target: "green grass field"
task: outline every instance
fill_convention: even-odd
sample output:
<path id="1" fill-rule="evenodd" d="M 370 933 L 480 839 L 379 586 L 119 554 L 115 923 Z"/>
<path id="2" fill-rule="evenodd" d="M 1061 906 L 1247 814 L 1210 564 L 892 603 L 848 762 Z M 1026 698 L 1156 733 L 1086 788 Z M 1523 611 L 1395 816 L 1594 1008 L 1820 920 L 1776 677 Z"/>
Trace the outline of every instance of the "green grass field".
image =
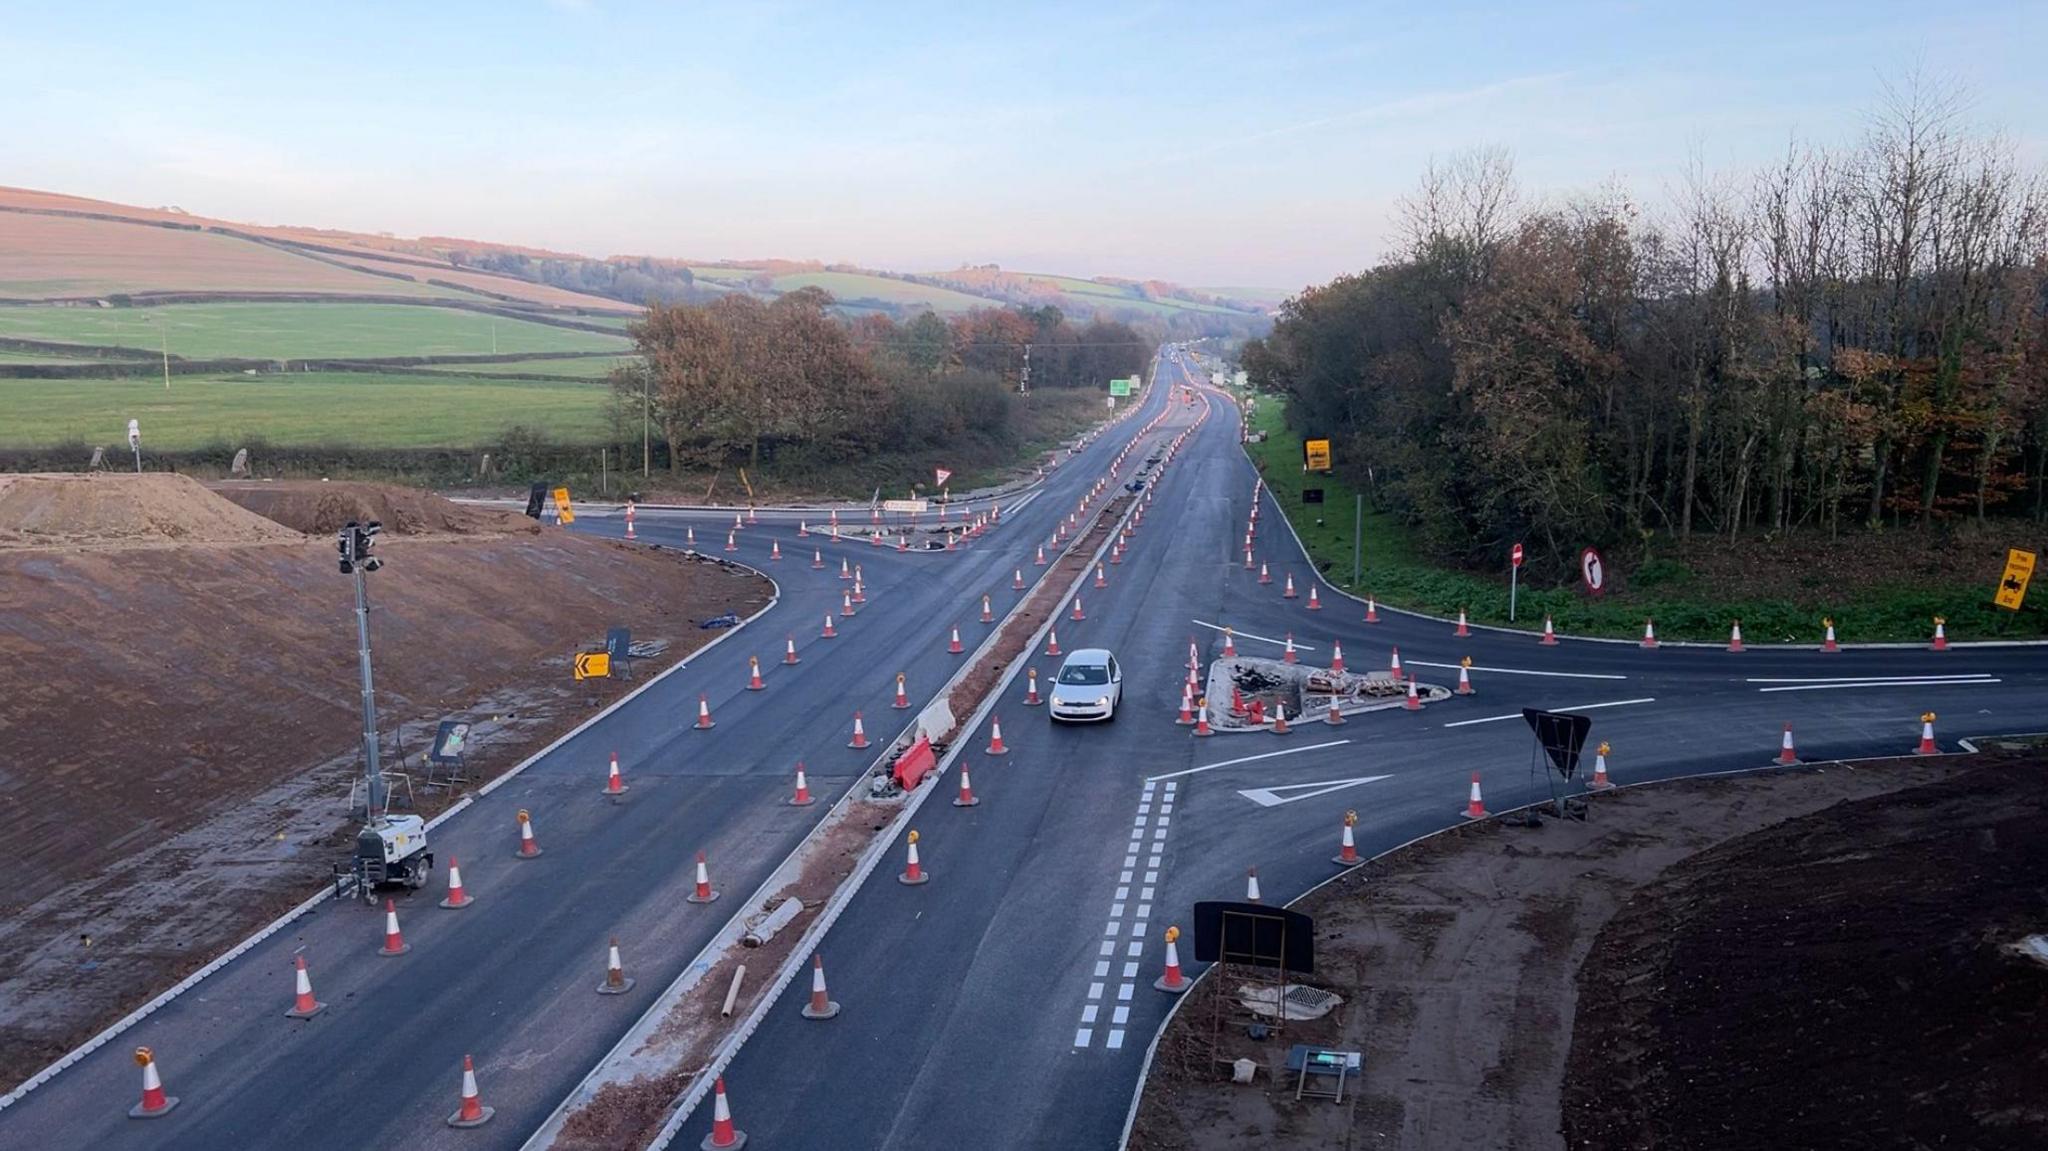
<path id="1" fill-rule="evenodd" d="M 809 286 L 821 287 L 839 300 L 875 299 L 898 305 L 928 305 L 936 312 L 949 313 L 1001 306 L 997 301 L 947 289 L 876 276 L 837 272 L 806 272 L 775 277 L 774 284 L 777 291 L 786 292 Z"/>
<path id="2" fill-rule="evenodd" d="M 187 358 L 327 358 L 574 351 L 629 350 L 624 338 L 440 307 L 322 302 L 281 304 L 234 303 L 121 309 L 26 307 L 0 309 L 0 336 L 158 350 L 167 332 L 170 354 Z"/>
<path id="3" fill-rule="evenodd" d="M 1596 598 L 1583 593 L 1575 582 L 1565 587 L 1521 586 L 1516 626 L 1539 628 L 1547 612 L 1561 633 L 1639 639 L 1646 618 L 1654 618 L 1659 638 L 1725 642 L 1732 620 L 1741 619 L 1747 641 L 1819 643 L 1822 617 L 1832 616 L 1844 641 L 1925 641 L 1932 632 L 1931 617 L 1945 615 L 1951 639 L 2004 638 L 2048 634 L 2048 611 L 2005 612 L 1990 605 L 1990 588 L 1893 584 L 1847 598 L 1804 585 L 1797 572 L 1783 572 L 1783 584 L 1801 589 L 1778 596 L 1730 600 L 1691 580 L 1651 585 L 1646 571 L 1637 584 Z M 1368 509 L 1364 518 L 1362 579 L 1352 587 L 1355 490 L 1334 474 L 1310 477 L 1302 471 L 1302 439 L 1285 425 L 1283 399 L 1261 393 L 1248 425 L 1269 437 L 1246 448 L 1311 555 L 1337 585 L 1358 594 L 1372 593 L 1383 603 L 1449 618 L 1464 608 L 1473 623 L 1508 624 L 1509 593 L 1507 573 L 1488 574 L 1445 568 L 1415 554 L 1403 523 Z M 1326 502 L 1319 508 L 1300 501 L 1304 487 L 1323 488 Z"/>
<path id="4" fill-rule="evenodd" d="M 603 435 L 608 394 L 603 385 L 363 373 L 295 373 L 291 374 L 175 377 L 168 392 L 159 379 L 53 380 L 0 379 L 0 447 L 38 447 L 73 442 L 120 445 L 129 419 L 140 420 L 146 444 L 173 451 L 257 439 L 280 446 L 464 447 L 488 444 L 507 427 L 523 424 L 559 441 L 593 440 Z"/>
<path id="5" fill-rule="evenodd" d="M 616 366 L 637 361 L 638 357 L 593 356 L 589 357 L 510 360 L 479 364 L 453 365 L 415 369 L 422 375 L 464 374 L 573 376 L 602 381 Z"/>

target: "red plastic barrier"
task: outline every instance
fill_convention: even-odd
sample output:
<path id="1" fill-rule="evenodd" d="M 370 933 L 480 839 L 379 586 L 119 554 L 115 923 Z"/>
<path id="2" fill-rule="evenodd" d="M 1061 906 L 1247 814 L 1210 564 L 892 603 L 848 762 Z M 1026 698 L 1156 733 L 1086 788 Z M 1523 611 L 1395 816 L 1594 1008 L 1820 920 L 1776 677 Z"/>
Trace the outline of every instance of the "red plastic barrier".
<path id="1" fill-rule="evenodd" d="M 918 740 L 898 758 L 893 767 L 892 773 L 900 787 L 907 791 L 915 788 L 926 774 L 936 767 L 936 757 L 928 739 L 920 735 Z"/>

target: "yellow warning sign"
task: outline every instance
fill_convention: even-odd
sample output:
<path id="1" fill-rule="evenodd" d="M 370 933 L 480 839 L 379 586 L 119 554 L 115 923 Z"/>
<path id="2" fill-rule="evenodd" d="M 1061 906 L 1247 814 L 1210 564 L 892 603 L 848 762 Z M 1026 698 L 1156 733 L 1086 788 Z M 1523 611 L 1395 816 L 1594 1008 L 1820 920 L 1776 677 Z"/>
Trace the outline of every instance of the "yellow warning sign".
<path id="1" fill-rule="evenodd" d="M 2020 609 L 2036 562 L 2036 553 L 2010 548 L 2006 565 L 1993 598 L 1997 606 L 2016 611 Z"/>
<path id="2" fill-rule="evenodd" d="M 577 681 L 593 678 L 610 678 L 610 653 L 601 651 L 576 653 L 574 664 L 574 676 Z"/>
<path id="3" fill-rule="evenodd" d="M 1305 471 L 1322 472 L 1331 470 L 1331 446 L 1329 438 L 1304 440 Z"/>
<path id="4" fill-rule="evenodd" d="M 574 514 L 571 504 L 569 490 L 565 486 L 553 489 L 551 495 L 559 513 L 560 522 L 566 525 L 574 522 Z"/>

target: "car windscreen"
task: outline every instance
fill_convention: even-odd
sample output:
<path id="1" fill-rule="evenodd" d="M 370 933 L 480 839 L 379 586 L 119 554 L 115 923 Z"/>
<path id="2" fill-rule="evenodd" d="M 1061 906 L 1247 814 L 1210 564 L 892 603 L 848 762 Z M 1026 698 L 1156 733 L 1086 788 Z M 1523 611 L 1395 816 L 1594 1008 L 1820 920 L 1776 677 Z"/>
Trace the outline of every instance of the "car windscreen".
<path id="1" fill-rule="evenodd" d="M 1059 674 L 1058 683 L 1066 685 L 1088 686 L 1105 685 L 1110 681 L 1106 665 L 1070 665 L 1063 668 Z"/>

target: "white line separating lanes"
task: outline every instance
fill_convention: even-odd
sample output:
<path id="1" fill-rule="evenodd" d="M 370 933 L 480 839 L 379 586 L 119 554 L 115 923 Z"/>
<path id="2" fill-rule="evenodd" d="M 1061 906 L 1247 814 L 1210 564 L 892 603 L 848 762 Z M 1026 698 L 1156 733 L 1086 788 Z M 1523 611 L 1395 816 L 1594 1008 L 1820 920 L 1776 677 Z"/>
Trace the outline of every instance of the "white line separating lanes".
<path id="1" fill-rule="evenodd" d="M 1957 674 L 1922 675 L 1902 674 L 1883 676 L 1872 676 L 1782 677 L 1747 677 L 1743 682 L 1757 684 L 1838 684 L 1861 683 L 1893 684 L 1902 683 L 1929 683 L 1980 679 L 1988 677 L 1990 673 L 1961 673 Z"/>
<path id="2" fill-rule="evenodd" d="M 1190 623 L 1218 632 L 1230 630 L 1234 638 L 1255 640 L 1272 644 L 1276 646 L 1284 646 L 1286 641 L 1283 637 L 1279 639 L 1242 631 L 1197 619 L 1191 619 Z M 1317 648 L 1297 640 L 1294 645 L 1297 652 L 1316 651 Z"/>
<path id="3" fill-rule="evenodd" d="M 1165 840 L 1169 832 L 1178 783 L 1149 780 L 1143 784 L 1140 800 L 1085 998 L 1073 1044 L 1075 1049 L 1091 1048 L 1098 1027 L 1105 1029 L 1104 1048 L 1110 1050 L 1122 1050 L 1160 875 Z M 1113 981 L 1116 989 L 1112 1000 L 1107 991 Z M 1123 939 L 1126 920 L 1129 924 L 1129 940 Z M 1137 866 L 1141 855 L 1147 859 L 1144 868 Z M 1111 974 L 1120 964 L 1120 975 Z"/>
<path id="4" fill-rule="evenodd" d="M 1546 677 L 1615 681 L 1628 679 L 1626 675 L 1606 673 L 1583 673 L 1495 667 L 1485 667 L 1474 665 L 1470 670 L 1476 673 L 1522 675 Z M 1416 666 L 1443 669 L 1458 669 L 1460 664 L 1432 662 L 1410 659 L 1406 663 Z"/>
<path id="5" fill-rule="evenodd" d="M 1542 710 L 1557 712 L 1571 712 L 1654 703 L 1654 697 L 1547 708 Z M 1522 718 L 1522 712 L 1459 721 L 1443 724 L 1443 728 L 1453 728 Z"/>
<path id="6" fill-rule="evenodd" d="M 1339 739 L 1320 743 L 1293 747 L 1281 750 L 1237 758 L 1147 778 L 1145 782 L 1148 788 L 1155 783 L 1242 764 L 1345 745 L 1351 743 L 1351 739 Z"/>
<path id="7" fill-rule="evenodd" d="M 1885 681 L 1868 681 L 1809 683 L 1783 686 L 1761 687 L 1756 689 L 1761 693 L 1824 690 L 1893 688 L 1910 686 L 1927 687 L 1955 687 L 1988 685 L 2002 683 L 2001 679 L 1986 676 L 1982 678 L 1958 679 L 1951 678 L 1937 679 L 1904 679 Z"/>

